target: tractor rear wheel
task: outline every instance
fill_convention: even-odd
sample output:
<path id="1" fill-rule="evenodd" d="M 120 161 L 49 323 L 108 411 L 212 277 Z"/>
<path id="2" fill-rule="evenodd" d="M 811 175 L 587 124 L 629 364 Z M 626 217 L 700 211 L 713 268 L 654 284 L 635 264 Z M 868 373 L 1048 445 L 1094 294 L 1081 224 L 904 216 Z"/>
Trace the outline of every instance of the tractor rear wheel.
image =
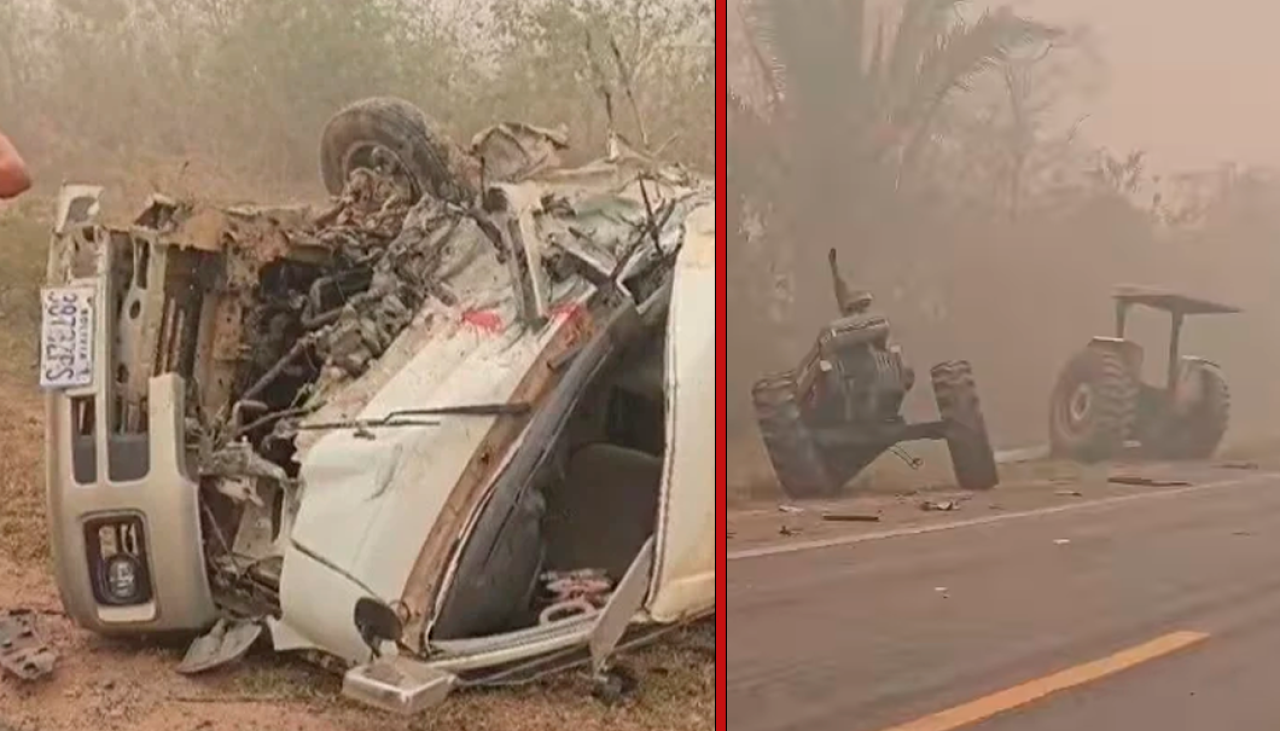
<path id="1" fill-rule="evenodd" d="M 957 483 L 963 490 L 988 490 L 999 484 L 999 475 L 970 364 L 965 361 L 953 361 L 937 365 L 930 371 L 939 414 L 946 426 L 946 438 Z"/>
<path id="2" fill-rule="evenodd" d="M 1050 404 L 1050 437 L 1053 454 L 1089 463 L 1105 461 L 1119 454 L 1133 429 L 1137 412 L 1139 385 L 1120 353 L 1091 346 L 1073 358 L 1064 369 L 1053 392 Z"/>
<path id="3" fill-rule="evenodd" d="M 783 493 L 793 499 L 829 498 L 838 494 L 844 486 L 821 451 L 804 419 L 798 398 L 795 373 L 787 372 L 760 379 L 753 388 L 752 396 L 757 420 L 764 444 Z"/>

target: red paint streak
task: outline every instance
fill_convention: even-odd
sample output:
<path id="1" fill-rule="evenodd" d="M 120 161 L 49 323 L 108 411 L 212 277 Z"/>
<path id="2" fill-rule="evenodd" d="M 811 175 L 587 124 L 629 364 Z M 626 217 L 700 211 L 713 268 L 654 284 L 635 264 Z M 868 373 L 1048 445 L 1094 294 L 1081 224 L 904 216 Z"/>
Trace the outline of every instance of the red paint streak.
<path id="1" fill-rule="evenodd" d="M 552 317 L 563 317 L 567 324 L 573 325 L 579 323 L 585 318 L 587 311 L 585 306 L 580 303 L 566 303 L 555 306 L 552 310 Z"/>
<path id="2" fill-rule="evenodd" d="M 495 334 L 500 333 L 503 329 L 503 322 L 501 316 L 495 312 L 489 311 L 468 310 L 462 314 L 462 322 L 472 326 L 488 334 Z"/>

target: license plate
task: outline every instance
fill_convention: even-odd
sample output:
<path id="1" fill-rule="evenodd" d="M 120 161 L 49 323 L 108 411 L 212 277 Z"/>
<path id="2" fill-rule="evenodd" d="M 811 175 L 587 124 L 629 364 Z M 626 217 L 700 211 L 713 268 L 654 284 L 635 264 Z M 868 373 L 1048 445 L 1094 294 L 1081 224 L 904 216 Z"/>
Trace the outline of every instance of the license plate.
<path id="1" fill-rule="evenodd" d="M 42 388 L 58 390 L 88 386 L 93 382 L 94 362 L 95 289 L 90 287 L 43 288 L 41 295 L 42 310 L 40 383 Z"/>

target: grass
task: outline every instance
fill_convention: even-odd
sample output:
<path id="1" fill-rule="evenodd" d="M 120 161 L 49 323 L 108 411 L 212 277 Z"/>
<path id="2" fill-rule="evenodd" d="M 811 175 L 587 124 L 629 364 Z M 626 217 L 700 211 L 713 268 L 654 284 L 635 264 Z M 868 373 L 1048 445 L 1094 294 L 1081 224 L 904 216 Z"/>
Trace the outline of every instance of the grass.
<path id="1" fill-rule="evenodd" d="M 39 307 L 38 296 L 47 250 L 48 226 L 30 213 L 29 204 L 23 208 L 9 211 L 0 218 L 0 282 L 0 445 L 0 495 L 5 507 L 0 513 L 0 550 L 17 561 L 27 563 L 43 561 L 49 554 L 45 535 L 42 469 L 43 416 L 38 392 L 35 388 Z"/>

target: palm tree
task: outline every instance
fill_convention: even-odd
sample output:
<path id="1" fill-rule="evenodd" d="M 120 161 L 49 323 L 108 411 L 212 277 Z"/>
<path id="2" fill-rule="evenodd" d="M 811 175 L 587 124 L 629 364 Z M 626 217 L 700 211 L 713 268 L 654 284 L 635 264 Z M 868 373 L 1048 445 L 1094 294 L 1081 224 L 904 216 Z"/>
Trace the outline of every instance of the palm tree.
<path id="1" fill-rule="evenodd" d="M 971 22 L 960 13 L 967 0 L 904 0 L 892 25 L 883 14 L 872 25 L 865 0 L 730 0 L 728 14 L 729 92 L 743 110 L 769 120 L 780 101 L 802 127 L 801 136 L 829 159 L 832 149 L 846 148 L 877 160 L 894 159 L 900 168 L 915 163 L 946 103 L 958 92 L 966 91 L 974 78 L 1005 61 L 1013 49 L 1053 38 L 1059 31 L 1020 16 L 1007 8 L 986 12 Z"/>
<path id="2" fill-rule="evenodd" d="M 770 26 L 762 21 L 754 0 L 729 0 L 727 4 L 727 69 L 728 95 L 734 106 L 763 120 L 771 118 L 781 96 L 784 77 L 779 59 L 773 45 Z"/>

